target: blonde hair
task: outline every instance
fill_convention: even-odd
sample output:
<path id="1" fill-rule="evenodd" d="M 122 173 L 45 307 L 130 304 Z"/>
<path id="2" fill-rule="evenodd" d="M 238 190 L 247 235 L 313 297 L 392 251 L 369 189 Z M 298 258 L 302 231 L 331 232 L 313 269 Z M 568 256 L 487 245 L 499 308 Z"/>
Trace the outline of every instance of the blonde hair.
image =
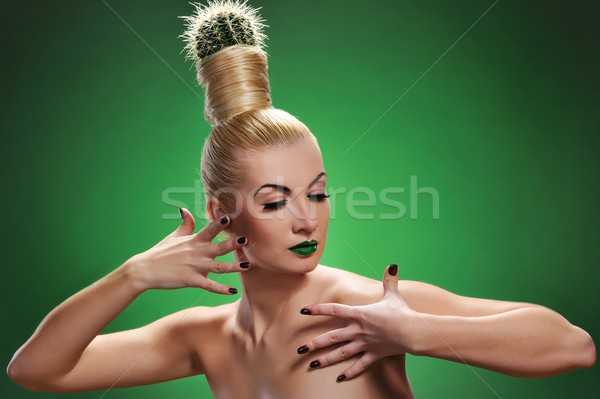
<path id="1" fill-rule="evenodd" d="M 246 154 L 254 154 L 267 147 L 292 144 L 307 139 L 316 140 L 308 128 L 296 118 L 285 111 L 272 108 L 268 75 L 267 55 L 260 47 L 242 44 L 237 44 L 225 48 L 199 61 L 197 65 L 197 78 L 199 83 L 205 87 L 205 117 L 214 126 L 204 144 L 201 161 L 201 175 L 207 201 L 211 198 L 216 198 L 227 212 L 235 209 L 235 196 L 230 192 L 244 180 L 244 159 Z"/>

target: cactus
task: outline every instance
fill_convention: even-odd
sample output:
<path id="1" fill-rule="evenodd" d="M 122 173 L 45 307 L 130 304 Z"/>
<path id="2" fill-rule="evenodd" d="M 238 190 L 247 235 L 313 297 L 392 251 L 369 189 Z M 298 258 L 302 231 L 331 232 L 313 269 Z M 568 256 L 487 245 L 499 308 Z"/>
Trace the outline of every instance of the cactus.
<path id="1" fill-rule="evenodd" d="M 261 22 L 264 22 L 258 14 L 258 9 L 254 9 L 247 5 L 246 1 L 216 0 L 205 6 L 198 3 L 192 3 L 196 9 L 194 15 L 181 17 L 186 21 L 186 30 L 181 36 L 186 44 L 183 51 L 187 51 L 186 60 L 192 59 L 198 62 L 224 48 L 236 44 L 243 44 L 261 47 L 265 46 L 264 41 L 266 37 L 262 30 L 265 25 Z"/>

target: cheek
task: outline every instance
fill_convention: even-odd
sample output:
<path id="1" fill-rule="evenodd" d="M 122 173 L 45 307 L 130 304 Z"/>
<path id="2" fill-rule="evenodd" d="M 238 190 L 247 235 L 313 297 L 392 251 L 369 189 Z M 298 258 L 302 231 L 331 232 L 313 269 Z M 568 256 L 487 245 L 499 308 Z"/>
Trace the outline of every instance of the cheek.
<path id="1" fill-rule="evenodd" d="M 265 265 L 270 265 L 275 263 L 281 258 L 282 252 L 287 250 L 283 244 L 286 236 L 283 230 L 283 222 L 275 220 L 255 220 L 248 230 L 248 235 L 250 242 L 250 248 L 246 251 L 249 260 Z"/>
<path id="2" fill-rule="evenodd" d="M 258 239 L 265 242 L 270 241 L 276 240 L 280 240 L 285 236 L 283 236 L 285 228 L 285 221 L 279 220 L 275 219 L 264 219 L 256 221 L 254 227 L 254 231 Z"/>
<path id="3" fill-rule="evenodd" d="M 243 208 L 237 218 L 232 222 L 232 231 L 238 236 L 246 236 L 252 239 L 259 237 L 263 234 L 265 220 L 262 220 L 262 216 L 258 209 L 250 208 L 248 204 L 244 204 Z"/>
<path id="4" fill-rule="evenodd" d="M 285 235 L 285 221 L 274 218 L 268 218 L 266 217 L 258 218 L 250 216 L 243 219 L 240 223 L 241 227 L 239 231 L 243 230 L 244 234 L 249 237 L 250 241 L 261 247 L 264 245 L 268 246 L 275 242 L 279 242 Z"/>
<path id="5" fill-rule="evenodd" d="M 328 202 L 324 204 L 319 208 L 318 218 L 320 223 L 325 225 L 329 222 L 330 206 Z"/>

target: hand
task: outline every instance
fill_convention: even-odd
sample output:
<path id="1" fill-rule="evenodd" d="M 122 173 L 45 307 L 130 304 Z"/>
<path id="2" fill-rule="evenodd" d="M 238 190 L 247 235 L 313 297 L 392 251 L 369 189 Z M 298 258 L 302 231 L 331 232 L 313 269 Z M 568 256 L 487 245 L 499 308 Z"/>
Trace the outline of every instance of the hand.
<path id="1" fill-rule="evenodd" d="M 229 287 L 211 280 L 207 277 L 208 273 L 220 273 L 241 272 L 247 270 L 250 266 L 248 262 L 215 262 L 213 258 L 226 254 L 247 244 L 249 240 L 245 237 L 233 238 L 213 244 L 211 241 L 230 224 L 230 218 L 225 216 L 218 220 L 212 222 L 197 233 L 192 235 L 195 228 L 195 222 L 191 212 L 181 208 L 182 222 L 178 228 L 150 249 L 131 258 L 125 264 L 130 270 L 130 274 L 143 290 L 150 289 L 172 289 L 188 287 L 199 287 L 215 293 L 226 294 L 237 294 L 237 289 Z"/>
<path id="2" fill-rule="evenodd" d="M 336 344 L 346 342 L 344 345 L 316 359 L 312 359 L 309 367 L 314 368 L 324 367 L 337 363 L 358 354 L 358 360 L 337 378 L 338 382 L 351 379 L 364 372 L 367 367 L 377 360 L 388 356 L 402 354 L 410 351 L 412 342 L 416 340 L 416 328 L 419 323 L 416 312 L 410 309 L 398 291 L 397 265 L 390 265 L 386 270 L 383 280 L 384 290 L 384 295 L 379 302 L 373 304 L 358 306 L 352 306 L 331 303 L 308 306 L 301 310 L 301 314 L 314 315 L 325 315 L 340 318 L 346 321 L 346 326 L 323 334 L 313 339 L 298 349 L 299 355 Z"/>

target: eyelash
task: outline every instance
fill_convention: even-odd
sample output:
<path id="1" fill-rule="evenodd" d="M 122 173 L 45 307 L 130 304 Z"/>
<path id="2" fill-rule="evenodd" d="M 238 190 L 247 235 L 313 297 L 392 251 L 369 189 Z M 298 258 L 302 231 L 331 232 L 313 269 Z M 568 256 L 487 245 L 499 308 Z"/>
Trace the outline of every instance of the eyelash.
<path id="1" fill-rule="evenodd" d="M 284 200 L 264 204 L 263 207 L 264 210 L 274 210 L 279 208 L 287 204 L 288 199 L 284 199 Z M 321 202 L 330 197 L 331 196 L 326 194 L 323 193 L 319 194 L 312 194 L 307 196 L 308 198 L 316 201 L 317 202 Z"/>

